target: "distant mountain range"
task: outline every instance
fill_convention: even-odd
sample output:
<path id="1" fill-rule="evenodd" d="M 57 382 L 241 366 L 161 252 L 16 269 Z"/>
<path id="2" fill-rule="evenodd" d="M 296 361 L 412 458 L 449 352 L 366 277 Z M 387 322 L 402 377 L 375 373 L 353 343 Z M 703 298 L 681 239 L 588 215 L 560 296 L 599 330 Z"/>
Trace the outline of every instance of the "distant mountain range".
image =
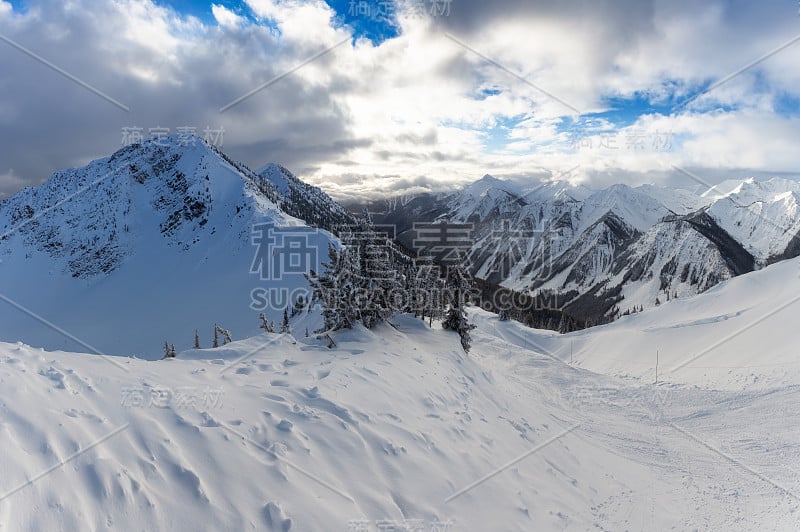
<path id="1" fill-rule="evenodd" d="M 164 339 L 182 349 L 191 347 L 196 329 L 204 345 L 209 345 L 215 323 L 232 330 L 237 339 L 259 333 L 259 311 L 276 321 L 309 285 L 301 272 L 320 268 L 337 228 L 360 222 L 365 206 L 376 224 L 393 225 L 398 241 L 411 250 L 420 247 L 416 223 L 471 223 L 469 238 L 460 240 L 457 259 L 486 284 L 480 288 L 490 294 L 495 284 L 536 298 L 551 312 L 540 326 L 556 327 L 564 313 L 582 326 L 602 323 L 631 312 L 706 291 L 722 281 L 800 254 L 800 183 L 784 180 L 726 182 L 705 194 L 660 187 L 615 185 L 601 191 L 556 181 L 523 186 L 488 176 L 455 192 L 392 199 L 347 209 L 279 165 L 269 164 L 255 172 L 202 141 L 169 137 L 132 145 L 84 167 L 56 172 L 43 186 L 25 189 L 0 202 L 0 338 L 48 348 L 158 357 Z M 306 246 L 306 263 L 287 266 L 284 272 L 264 272 L 262 261 L 295 246 Z M 276 228 L 293 232 L 293 239 L 269 232 Z"/>
<path id="2" fill-rule="evenodd" d="M 400 240 L 412 249 L 417 235 L 413 224 L 423 222 L 472 223 L 471 246 L 463 251 L 463 261 L 475 276 L 520 292 L 532 294 L 591 324 L 609 321 L 623 314 L 658 305 L 671 298 L 686 297 L 703 292 L 722 281 L 800 254 L 800 182 L 776 178 L 760 182 L 751 179 L 725 182 L 704 193 L 649 185 L 635 187 L 619 184 L 599 191 L 558 181 L 525 186 L 488 176 L 453 193 L 423 195 L 378 201 L 367 205 L 377 223 L 395 225 Z"/>

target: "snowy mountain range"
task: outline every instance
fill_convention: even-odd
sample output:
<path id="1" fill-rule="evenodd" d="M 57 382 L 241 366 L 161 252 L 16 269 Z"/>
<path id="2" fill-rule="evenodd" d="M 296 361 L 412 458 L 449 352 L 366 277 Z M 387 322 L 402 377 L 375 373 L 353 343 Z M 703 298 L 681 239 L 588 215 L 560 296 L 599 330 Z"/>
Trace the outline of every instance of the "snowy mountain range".
<path id="1" fill-rule="evenodd" d="M 202 141 L 174 136 L 132 145 L 84 167 L 57 172 L 42 186 L 22 190 L 0 204 L 0 338 L 58 349 L 84 350 L 158 358 L 164 339 L 180 349 L 191 347 L 196 329 L 203 345 L 210 343 L 215 324 L 231 330 L 236 338 L 258 333 L 260 311 L 276 322 L 309 288 L 303 273 L 319 269 L 335 230 L 359 220 L 317 187 L 306 184 L 281 165 L 269 164 L 255 172 Z M 726 182 L 703 194 L 661 187 L 616 185 L 600 191 L 556 181 L 528 187 L 488 176 L 453 193 L 381 201 L 369 206 L 375 223 L 395 225 L 399 241 L 414 250 L 415 222 L 469 222 L 474 230 L 462 258 L 478 278 L 541 298 L 542 306 L 560 308 L 588 325 L 606 322 L 625 314 L 703 292 L 725 280 L 800 254 L 800 183 L 784 180 Z M 264 265 L 292 246 L 300 246 L 302 264 L 286 264 L 282 272 L 265 271 Z"/>
<path id="2" fill-rule="evenodd" d="M 488 176 L 455 192 L 375 202 L 369 205 L 376 222 L 396 225 L 399 237 L 408 247 L 414 247 L 414 222 L 472 223 L 472 245 L 463 250 L 464 261 L 476 276 L 541 298 L 591 323 L 598 323 L 678 297 L 687 297 L 707 290 L 722 281 L 800 254 L 800 183 L 784 179 L 728 181 L 701 194 L 686 190 L 648 185 L 635 187 L 619 184 L 599 191 L 558 181 L 525 186 Z"/>

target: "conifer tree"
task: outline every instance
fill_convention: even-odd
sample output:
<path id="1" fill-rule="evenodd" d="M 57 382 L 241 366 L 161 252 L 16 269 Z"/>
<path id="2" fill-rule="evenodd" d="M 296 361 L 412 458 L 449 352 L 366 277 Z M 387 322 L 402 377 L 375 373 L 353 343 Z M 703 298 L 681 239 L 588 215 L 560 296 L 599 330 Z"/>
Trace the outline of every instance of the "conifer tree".
<path id="1" fill-rule="evenodd" d="M 214 325 L 214 332 L 212 348 L 218 348 L 219 346 L 218 327 L 216 323 Z"/>
<path id="2" fill-rule="evenodd" d="M 444 283 L 438 267 L 432 261 L 421 259 L 419 264 L 384 234 L 374 229 L 366 212 L 362 224 L 353 231 L 340 233 L 341 247 L 329 246 L 328 259 L 319 273 L 312 270 L 307 277 L 313 290 L 312 302 L 322 302 L 324 327 L 315 332 L 321 335 L 344 328 L 349 328 L 359 322 L 369 329 L 388 319 L 394 312 L 412 312 L 423 319 L 441 318 L 447 301 L 444 295 Z M 313 305 L 302 301 L 310 310 Z"/>
<path id="3" fill-rule="evenodd" d="M 304 296 L 300 295 L 297 299 L 292 308 L 291 315 L 290 317 L 293 317 L 301 313 L 306 306 L 306 302 Z"/>
<path id="4" fill-rule="evenodd" d="M 314 300 L 323 302 L 323 312 L 324 326 L 319 332 L 338 330 L 344 328 L 350 328 L 359 318 L 355 300 L 355 279 L 356 271 L 354 267 L 352 253 L 348 248 L 344 247 L 340 250 L 331 244 L 328 250 L 328 261 L 323 264 L 324 272 L 318 274 L 313 269 L 307 277 L 312 287 Z"/>
<path id="5" fill-rule="evenodd" d="M 230 331 L 219 326 L 215 324 L 215 343 L 219 344 L 218 343 L 218 339 L 217 332 L 223 336 L 223 345 L 232 342 L 232 336 Z"/>
<path id="6" fill-rule="evenodd" d="M 397 269 L 393 263 L 394 250 L 386 237 L 383 237 L 371 230 L 369 238 L 364 240 L 359 247 L 360 275 L 357 279 L 360 292 L 367 296 L 361 300 L 360 311 L 360 319 L 365 327 L 372 328 L 390 317 L 394 311 L 391 297 L 395 290 L 401 287 Z"/>
<path id="7" fill-rule="evenodd" d="M 374 226 L 373 222 L 372 217 L 367 207 L 364 207 L 362 214 L 363 221 L 366 226 L 370 228 Z"/>
<path id="8" fill-rule="evenodd" d="M 283 319 L 281 324 L 280 331 L 282 333 L 288 333 L 290 332 L 290 328 L 288 314 L 288 307 L 284 309 Z"/>
<path id="9" fill-rule="evenodd" d="M 469 331 L 476 327 L 468 322 L 465 308 L 467 295 L 470 289 L 470 282 L 460 267 L 454 266 L 449 268 L 447 279 L 447 291 L 449 299 L 449 307 L 442 325 L 444 329 L 452 330 L 458 333 L 460 337 L 462 346 L 467 354 L 471 346 L 471 339 Z"/>
<path id="10" fill-rule="evenodd" d="M 195 333 L 194 342 L 194 349 L 199 349 L 201 348 L 199 338 L 198 332 L 196 329 Z"/>

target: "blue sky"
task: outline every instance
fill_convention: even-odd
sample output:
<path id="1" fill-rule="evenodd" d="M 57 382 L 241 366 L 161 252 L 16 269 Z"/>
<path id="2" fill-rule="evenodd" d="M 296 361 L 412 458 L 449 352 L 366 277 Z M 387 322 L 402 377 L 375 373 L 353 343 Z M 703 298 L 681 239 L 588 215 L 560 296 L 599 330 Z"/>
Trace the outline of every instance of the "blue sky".
<path id="1" fill-rule="evenodd" d="M 397 28 L 392 19 L 391 15 L 385 7 L 381 8 L 378 0 L 326 0 L 326 3 L 334 9 L 342 22 L 352 27 L 355 38 L 364 37 L 378 44 L 386 39 L 397 35 Z M 204 21 L 210 23 L 214 21 L 211 9 L 211 3 L 205 0 L 157 0 L 160 4 L 169 6 L 182 13 L 195 16 Z M 224 6 L 241 15 L 249 17 L 253 16 L 252 12 L 244 2 L 236 0 L 218 0 L 212 3 Z"/>
<path id="2" fill-rule="evenodd" d="M 355 38 L 365 37 L 377 44 L 398 34 L 398 29 L 388 8 L 379 6 L 379 4 L 384 4 L 386 0 L 326 0 L 327 4 L 335 10 L 342 22 L 352 27 Z M 241 0 L 218 0 L 211 2 L 204 0 L 156 0 L 157 4 L 170 7 L 183 14 L 194 16 L 206 23 L 215 23 L 211 8 L 212 4 L 222 5 L 240 15 L 252 18 L 253 14 L 249 7 Z M 8 0 L 14 9 L 21 12 L 25 11 L 30 0 Z"/>

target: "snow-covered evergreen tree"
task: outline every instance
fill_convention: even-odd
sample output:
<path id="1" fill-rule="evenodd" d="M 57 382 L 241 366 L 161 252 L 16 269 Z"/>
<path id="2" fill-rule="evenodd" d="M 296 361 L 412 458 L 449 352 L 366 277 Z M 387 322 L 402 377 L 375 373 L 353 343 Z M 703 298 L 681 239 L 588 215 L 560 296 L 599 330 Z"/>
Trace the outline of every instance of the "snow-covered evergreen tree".
<path id="1" fill-rule="evenodd" d="M 317 332 L 333 331 L 345 328 L 351 328 L 354 323 L 360 319 L 355 295 L 356 282 L 355 278 L 357 270 L 354 263 L 352 251 L 345 247 L 340 250 L 333 246 L 329 245 L 327 262 L 323 263 L 324 272 L 318 274 L 313 269 L 307 277 L 312 287 L 314 300 L 322 302 L 324 324 L 323 329 Z"/>
<path id="2" fill-rule="evenodd" d="M 373 222 L 372 217 L 367 207 L 364 207 L 362 212 L 362 216 L 363 222 L 367 227 L 373 227 Z"/>
<path id="3" fill-rule="evenodd" d="M 442 278 L 440 267 L 432 262 L 419 264 L 416 273 L 418 280 L 418 285 L 417 290 L 420 295 L 421 313 L 421 317 L 423 321 L 427 318 L 430 327 L 434 319 L 441 319 L 444 315 L 448 300 L 446 296 L 446 279 Z"/>
<path id="4" fill-rule="evenodd" d="M 469 331 L 476 327 L 468 322 L 465 309 L 466 303 L 466 299 L 471 287 L 471 283 L 459 266 L 453 266 L 448 269 L 446 290 L 449 298 L 449 307 L 442 325 L 444 329 L 452 330 L 458 333 L 460 337 L 462 346 L 466 352 L 469 352 L 471 345 L 471 339 Z"/>
<path id="5" fill-rule="evenodd" d="M 230 331 L 219 326 L 215 323 L 215 344 L 218 344 L 218 334 L 221 334 L 223 337 L 223 345 L 232 342 L 232 336 Z"/>
<path id="6" fill-rule="evenodd" d="M 271 332 L 270 329 L 270 325 L 264 313 L 260 313 L 259 316 L 259 322 L 260 320 L 259 328 L 263 329 L 265 333 L 267 332 Z"/>
<path id="7" fill-rule="evenodd" d="M 214 348 L 218 348 L 219 346 L 219 342 L 218 331 L 219 327 L 215 322 L 214 327 L 214 333 L 212 347 Z"/>
<path id="8" fill-rule="evenodd" d="M 197 330 L 195 330 L 194 344 L 194 348 L 196 349 L 200 349 L 201 348 L 200 344 L 199 335 Z"/>
<path id="9" fill-rule="evenodd" d="M 312 272 L 307 276 L 313 289 L 313 300 L 323 303 L 324 327 L 316 332 L 320 334 L 351 327 L 358 321 L 368 328 L 372 328 L 388 319 L 394 312 L 414 312 L 418 317 L 440 318 L 444 307 L 441 295 L 443 286 L 438 267 L 430 261 L 421 260 L 419 265 L 385 234 L 375 230 L 370 225 L 339 233 L 341 247 L 330 246 L 327 260 L 321 273 Z"/>
<path id="10" fill-rule="evenodd" d="M 301 313 L 306 306 L 306 301 L 304 296 L 300 295 L 295 302 L 292 309 L 290 317 L 293 317 Z"/>
<path id="11" fill-rule="evenodd" d="M 393 303 L 392 297 L 401 287 L 398 269 L 393 263 L 394 251 L 387 237 L 379 235 L 373 231 L 368 239 L 362 241 L 359 249 L 360 269 L 360 274 L 358 278 L 360 292 L 366 296 L 359 301 L 361 322 L 368 328 L 372 328 L 387 319 L 397 310 Z"/>
<path id="12" fill-rule="evenodd" d="M 288 314 L 288 307 L 284 309 L 283 319 L 281 323 L 280 332 L 283 333 L 289 333 L 290 331 L 289 319 Z"/>

